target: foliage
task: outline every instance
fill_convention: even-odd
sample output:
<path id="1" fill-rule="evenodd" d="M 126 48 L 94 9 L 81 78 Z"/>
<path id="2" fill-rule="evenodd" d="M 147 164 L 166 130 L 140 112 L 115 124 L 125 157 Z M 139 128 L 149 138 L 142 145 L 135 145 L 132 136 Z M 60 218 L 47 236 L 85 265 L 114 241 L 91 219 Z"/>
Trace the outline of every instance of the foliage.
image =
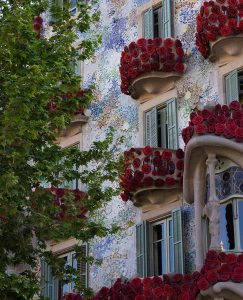
<path id="1" fill-rule="evenodd" d="M 105 140 L 95 142 L 90 151 L 79 152 L 76 148 L 62 150 L 56 142 L 61 131 L 68 127 L 74 112 L 81 106 L 86 108 L 91 99 L 92 91 L 88 91 L 81 97 L 76 95 L 80 85 L 80 79 L 74 73 L 74 60 L 79 59 L 87 59 L 93 54 L 100 41 L 99 35 L 94 40 L 87 39 L 83 36 L 99 18 L 99 13 L 93 10 L 92 1 L 76 1 L 80 11 L 74 19 L 71 14 L 67 3 L 62 10 L 55 2 L 49 7 L 49 0 L 0 0 L 0 196 L 0 299 L 30 299 L 39 291 L 39 276 L 37 270 L 40 258 L 45 260 L 51 265 L 58 279 L 66 276 L 70 281 L 72 270 L 65 270 L 62 262 L 47 251 L 47 241 L 53 240 L 57 241 L 73 237 L 86 243 L 95 236 L 103 236 L 113 231 L 113 227 L 107 228 L 91 219 L 96 210 L 115 195 L 119 194 L 118 187 L 112 183 L 118 179 L 121 162 L 117 154 L 120 140 L 115 144 L 113 140 L 114 131 L 110 131 Z M 55 186 L 61 186 L 64 181 L 70 181 L 77 178 L 84 184 L 86 196 L 81 205 L 89 212 L 89 217 L 58 218 L 60 207 L 53 205 L 54 197 L 51 191 L 43 188 L 41 182 L 49 182 Z M 55 21 L 51 24 L 52 31 L 35 23 L 33 29 L 33 20 L 46 11 L 50 12 Z M 75 214 L 80 208 L 72 195 L 67 195 L 64 200 L 69 210 Z M 77 37 L 77 31 L 82 38 L 80 45 L 81 53 L 79 56 L 73 45 Z M 17 265 L 21 272 L 17 275 L 9 271 Z M 55 104 L 55 109 L 50 109 L 50 102 Z M 80 171 L 73 170 L 75 164 Z M 64 272 L 70 272 L 69 276 Z"/>

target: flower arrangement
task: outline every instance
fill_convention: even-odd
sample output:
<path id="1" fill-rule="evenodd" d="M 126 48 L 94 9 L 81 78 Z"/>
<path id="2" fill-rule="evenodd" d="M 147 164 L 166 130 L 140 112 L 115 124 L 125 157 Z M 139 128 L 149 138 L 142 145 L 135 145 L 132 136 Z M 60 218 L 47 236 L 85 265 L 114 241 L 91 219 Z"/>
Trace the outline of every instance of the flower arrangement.
<path id="1" fill-rule="evenodd" d="M 231 281 L 235 283 L 243 283 L 243 254 L 237 255 L 232 253 L 228 254 L 224 252 L 217 252 L 211 249 L 207 254 L 204 266 L 203 267 L 200 272 L 195 272 L 192 274 L 175 274 L 159 276 L 149 277 L 143 279 L 141 278 L 133 278 L 135 279 L 123 281 L 119 277 L 111 288 L 103 287 L 91 300 L 109 300 L 113 299 L 120 300 L 126 299 L 133 300 L 148 300 L 146 299 L 154 300 L 158 299 L 171 300 L 195 300 L 200 291 L 205 290 L 219 282 Z"/>
<path id="2" fill-rule="evenodd" d="M 54 198 L 54 199 L 53 203 L 55 207 L 59 207 L 60 211 L 60 212 L 55 215 L 56 220 L 57 219 L 62 219 L 67 218 L 65 219 L 76 218 L 86 218 L 86 215 L 88 211 L 82 204 L 86 197 L 86 194 L 78 189 L 74 190 L 61 188 L 57 188 L 53 186 L 49 189 L 45 189 L 53 194 Z M 69 196 L 68 195 L 72 196 L 75 199 L 72 201 L 76 204 L 75 207 L 72 204 L 72 213 L 69 212 L 69 205 L 67 199 L 64 199 Z M 77 212 L 75 213 L 77 214 L 73 215 L 73 211 Z"/>
<path id="3" fill-rule="evenodd" d="M 132 198 L 132 193 L 137 189 L 144 187 L 152 186 L 159 187 L 165 186 L 169 188 L 182 183 L 182 177 L 184 165 L 184 152 L 180 149 L 176 150 L 172 150 L 151 148 L 150 146 L 145 146 L 147 147 L 137 149 L 133 148 L 128 151 L 124 152 L 125 160 L 125 166 L 123 174 L 121 177 L 121 181 L 120 184 L 124 191 L 121 195 L 122 201 L 127 201 Z"/>
<path id="4" fill-rule="evenodd" d="M 156 71 L 169 72 L 173 71 L 179 73 L 183 73 L 185 69 L 184 60 L 184 52 L 182 47 L 182 43 L 177 39 L 168 38 L 162 39 L 163 38 L 148 39 L 142 38 L 137 40 L 137 42 L 131 42 L 127 47 L 126 45 L 121 55 L 120 66 L 121 86 L 121 90 L 124 94 L 131 95 L 131 84 L 134 78 L 142 74 L 148 73 L 152 71 Z"/>
<path id="5" fill-rule="evenodd" d="M 194 134 L 202 135 L 207 134 L 213 134 L 219 136 L 223 136 L 228 139 L 233 139 L 238 142 L 243 142 L 243 106 L 237 101 L 232 101 L 229 106 L 217 104 L 212 111 L 205 109 L 201 111 L 197 110 L 191 113 L 190 118 L 189 126 L 182 130 L 182 137 L 186 145 Z"/>
<path id="6" fill-rule="evenodd" d="M 196 44 L 199 50 L 204 58 L 208 58 L 210 54 L 210 42 L 214 42 L 220 37 L 226 37 L 232 35 L 236 35 L 243 32 L 243 4 L 242 0 L 218 0 L 214 1 L 205 1 L 201 7 L 200 12 L 197 16 L 197 23 Z"/>
<path id="7" fill-rule="evenodd" d="M 69 293 L 64 296 L 63 297 L 61 300 L 82 300 L 82 298 L 80 294 L 76 293 Z"/>

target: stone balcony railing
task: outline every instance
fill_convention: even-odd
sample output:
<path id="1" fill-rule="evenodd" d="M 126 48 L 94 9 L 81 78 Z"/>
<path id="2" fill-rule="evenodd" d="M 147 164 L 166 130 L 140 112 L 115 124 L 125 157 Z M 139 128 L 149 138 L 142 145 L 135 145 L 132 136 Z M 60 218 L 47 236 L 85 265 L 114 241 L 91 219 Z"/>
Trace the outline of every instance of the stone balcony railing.
<path id="1" fill-rule="evenodd" d="M 197 16 L 197 22 L 196 45 L 203 56 L 212 60 L 223 61 L 230 56 L 236 56 L 242 53 L 243 49 L 243 22 L 242 18 L 243 14 L 243 3 L 239 0 L 230 1 L 222 0 L 205 1 L 201 7 L 200 12 Z"/>
<path id="2" fill-rule="evenodd" d="M 172 150 L 157 148 L 151 148 L 149 145 L 144 148 L 133 148 L 130 150 L 125 152 L 125 167 L 123 175 L 122 175 L 120 184 L 124 190 L 121 196 L 124 201 L 132 200 L 135 206 L 142 206 L 152 204 L 159 204 L 163 202 L 163 199 L 169 199 L 182 188 L 182 182 L 184 163 L 184 153 L 182 149 Z"/>
<path id="3" fill-rule="evenodd" d="M 131 42 L 127 47 L 126 45 L 121 55 L 120 65 L 121 85 L 121 90 L 124 94 L 131 95 L 132 98 L 142 101 L 152 96 L 152 95 L 167 91 L 173 87 L 175 80 L 181 77 L 185 70 L 184 59 L 184 53 L 181 41 L 170 38 L 161 39 L 163 38 L 147 39 L 142 38 L 135 42 Z"/>
<path id="4" fill-rule="evenodd" d="M 127 299 L 132 300 L 155 300 L 159 299 L 170 300 L 200 300 L 216 299 L 229 300 L 239 300 L 243 299 L 243 254 L 237 255 L 232 253 L 228 254 L 224 252 L 218 252 L 210 250 L 207 255 L 203 268 L 199 272 L 195 272 L 192 274 L 173 274 L 143 278 L 134 278 L 130 280 L 126 280 L 119 278 L 117 279 L 111 288 L 103 287 L 101 289 L 91 300 L 110 300 L 114 299 L 119 300 Z"/>

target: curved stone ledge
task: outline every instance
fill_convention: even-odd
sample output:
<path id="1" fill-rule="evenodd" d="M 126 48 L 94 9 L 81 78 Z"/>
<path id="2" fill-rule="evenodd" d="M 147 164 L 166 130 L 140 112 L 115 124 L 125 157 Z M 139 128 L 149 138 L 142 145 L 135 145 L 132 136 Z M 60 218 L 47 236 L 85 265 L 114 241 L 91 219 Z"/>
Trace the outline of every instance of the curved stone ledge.
<path id="1" fill-rule="evenodd" d="M 239 35 L 223 37 L 218 38 L 215 42 L 210 42 L 211 51 L 210 60 L 212 61 L 216 61 L 221 62 L 226 61 L 231 58 L 229 57 L 236 56 L 237 56 L 243 53 L 243 34 L 239 34 Z"/>
<path id="2" fill-rule="evenodd" d="M 213 135 L 204 135 L 202 136 L 195 136 L 191 138 L 186 147 L 185 153 L 184 164 L 183 194 L 184 199 L 188 203 L 192 203 L 194 200 L 194 189 L 197 185 L 198 193 L 202 193 L 205 183 L 205 164 L 207 156 L 207 153 L 211 152 L 211 153 L 228 158 L 243 168 L 243 144 L 221 137 Z"/>
<path id="3" fill-rule="evenodd" d="M 241 283 L 227 282 L 218 282 L 213 286 L 206 290 L 200 292 L 203 297 L 202 299 L 205 300 L 221 299 L 224 300 L 242 300 L 243 298 L 243 284 Z"/>
<path id="4" fill-rule="evenodd" d="M 146 100 L 151 98 L 155 95 L 161 93 L 163 93 L 174 88 L 175 84 L 175 81 L 181 78 L 182 74 L 175 72 L 154 72 L 156 71 L 148 73 L 138 76 L 136 79 L 135 78 L 131 84 L 131 94 L 132 98 L 137 99 L 141 101 Z"/>
<path id="5" fill-rule="evenodd" d="M 145 207 L 146 205 L 155 204 L 160 204 L 170 202 L 170 198 L 174 199 L 181 191 L 182 187 L 178 184 L 176 184 L 176 185 L 170 188 L 166 187 L 162 187 L 160 188 L 156 187 L 142 188 L 137 190 L 133 195 L 133 202 L 134 206 L 139 207 Z"/>

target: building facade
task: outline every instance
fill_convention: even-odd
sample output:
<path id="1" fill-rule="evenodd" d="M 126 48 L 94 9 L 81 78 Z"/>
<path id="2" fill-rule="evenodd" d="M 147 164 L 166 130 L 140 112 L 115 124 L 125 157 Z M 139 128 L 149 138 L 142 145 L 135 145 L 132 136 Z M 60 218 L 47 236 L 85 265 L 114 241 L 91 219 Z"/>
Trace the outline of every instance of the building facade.
<path id="1" fill-rule="evenodd" d="M 78 146 L 81 151 L 89 149 L 92 142 L 104 136 L 109 126 L 117 128 L 116 134 L 125 136 L 124 152 L 127 165 L 121 180 L 123 191 L 120 198 L 113 199 L 99 214 L 110 224 L 113 220 L 122 228 L 118 234 L 101 239 L 96 239 L 84 247 L 84 251 L 103 261 L 102 265 L 89 266 L 76 262 L 72 255 L 73 246 L 79 241 L 71 240 L 49 245 L 53 252 L 66 258 L 69 263 L 80 268 L 80 281 L 97 291 L 104 286 L 110 288 L 117 278 L 151 277 L 171 273 L 191 274 L 195 271 L 203 272 L 198 277 L 206 279 L 206 286 L 195 281 L 192 285 L 198 286 L 194 296 L 179 298 L 163 298 L 162 294 L 157 299 L 201 299 L 243 299 L 243 267 L 240 256 L 243 250 L 243 84 L 243 1 L 216 0 L 207 2 L 192 0 L 99 0 L 95 8 L 102 12 L 98 30 L 104 40 L 92 60 L 83 62 L 76 70 L 83 79 L 82 84 L 84 88 L 94 82 L 96 86 L 95 96 L 90 108 L 79 116 L 65 135 L 59 139 L 62 147 Z M 59 288 L 46 269 L 45 295 L 55 300 L 67 292 L 71 292 L 73 287 L 69 285 Z M 222 253 L 236 254 L 225 258 L 212 257 L 215 253 L 207 254 L 210 249 Z M 207 278 L 207 271 L 216 271 L 216 281 Z M 105 293 L 100 299 L 134 299 L 135 295 L 125 298 L 107 298 Z M 233 262 L 229 270 L 223 271 L 231 258 Z M 218 262 L 209 268 L 209 261 Z M 75 0 L 72 6 L 75 12 Z M 71 183 L 76 186 L 80 183 Z M 220 276 L 227 273 L 226 277 Z"/>

